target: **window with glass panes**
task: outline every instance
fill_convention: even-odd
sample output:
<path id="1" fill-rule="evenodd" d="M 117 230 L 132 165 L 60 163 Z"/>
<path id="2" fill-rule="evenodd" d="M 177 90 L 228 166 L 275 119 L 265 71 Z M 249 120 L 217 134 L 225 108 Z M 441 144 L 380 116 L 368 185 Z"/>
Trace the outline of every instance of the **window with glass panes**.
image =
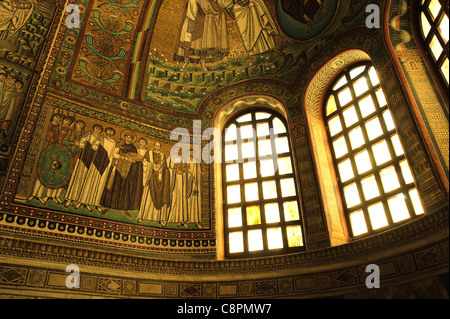
<path id="1" fill-rule="evenodd" d="M 424 213 L 419 195 L 390 111 L 388 106 L 375 69 L 371 64 L 367 62 L 355 66 L 344 71 L 331 86 L 325 101 L 325 118 L 328 137 L 346 217 L 352 236 L 365 236 L 388 228 Z"/>
<path id="2" fill-rule="evenodd" d="M 448 88 L 449 84 L 449 48 L 448 44 L 449 34 L 449 11 L 448 0 L 421 0 L 422 2 L 420 9 L 420 24 L 424 41 L 426 46 L 430 53 L 432 58 L 436 65 Z"/>
<path id="3" fill-rule="evenodd" d="M 264 110 L 252 110 L 238 115 L 228 122 L 223 132 L 223 182 L 225 245 L 227 258 L 238 258 L 265 255 L 273 255 L 301 250 L 304 246 L 304 242 L 298 196 L 289 140 L 287 126 L 283 118 L 274 113 Z"/>

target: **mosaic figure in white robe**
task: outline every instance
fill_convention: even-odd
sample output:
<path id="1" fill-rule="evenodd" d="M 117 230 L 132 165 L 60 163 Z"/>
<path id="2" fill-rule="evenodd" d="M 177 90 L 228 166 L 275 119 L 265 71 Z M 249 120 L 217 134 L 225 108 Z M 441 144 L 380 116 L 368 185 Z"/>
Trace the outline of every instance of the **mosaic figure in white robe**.
<path id="1" fill-rule="evenodd" d="M 182 70 L 186 68 L 189 63 L 200 63 L 203 71 L 207 72 L 205 63 L 209 63 L 219 61 L 229 53 L 228 35 L 227 33 L 225 11 L 216 11 L 210 0 L 188 0 L 185 18 L 180 31 L 180 39 L 178 48 L 174 55 L 175 60 L 183 61 Z"/>
<path id="2" fill-rule="evenodd" d="M 155 149 L 148 153 L 149 163 L 148 175 L 144 180 L 144 192 L 139 214 L 138 222 L 145 220 L 159 223 L 164 228 L 167 224 L 169 215 L 171 199 L 170 182 L 170 172 L 168 168 L 168 158 L 161 152 L 161 143 L 157 142 L 155 144 Z"/>
<path id="3" fill-rule="evenodd" d="M 76 209 L 86 204 L 94 182 L 93 178 L 93 170 L 96 169 L 93 163 L 98 150 L 103 141 L 103 137 L 101 134 L 104 128 L 100 125 L 96 124 L 93 127 L 93 131 L 86 133 L 84 137 L 80 141 L 80 147 L 82 151 L 77 161 L 65 195 L 66 201 L 63 206 L 68 207 L 72 201 L 78 202 L 75 206 Z M 85 207 L 89 210 L 90 210 L 90 207 Z"/>
<path id="4" fill-rule="evenodd" d="M 193 178 L 189 171 L 189 157 L 173 156 L 170 160 L 169 168 L 171 171 L 171 182 L 172 202 L 168 222 L 177 224 L 177 226 L 182 226 L 188 228 L 189 216 L 189 198 L 192 194 L 193 188 Z"/>
<path id="5" fill-rule="evenodd" d="M 27 21 L 31 17 L 34 7 L 35 0 L 22 1 L 4 0 L 0 2 L 0 39 L 4 39 L 18 31 Z"/>
<path id="6" fill-rule="evenodd" d="M 259 54 L 273 49 L 276 45 L 273 36 L 279 34 L 277 27 L 270 13 L 263 0 L 215 0 L 219 6 L 231 12 L 234 18 L 245 48 L 249 54 Z"/>

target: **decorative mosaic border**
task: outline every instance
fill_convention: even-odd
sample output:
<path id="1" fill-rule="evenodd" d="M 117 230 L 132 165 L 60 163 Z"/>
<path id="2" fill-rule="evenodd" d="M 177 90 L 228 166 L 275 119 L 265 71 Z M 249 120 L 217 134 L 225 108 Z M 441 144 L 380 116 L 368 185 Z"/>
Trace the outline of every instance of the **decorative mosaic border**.
<path id="1" fill-rule="evenodd" d="M 102 273 L 84 272 L 81 265 L 80 270 L 80 289 L 67 289 L 65 281 L 68 275 L 65 270 L 56 266 L 49 267 L 27 266 L 1 262 L 0 267 L 0 289 L 6 292 L 17 293 L 23 296 L 41 296 L 62 294 L 66 297 L 79 298 L 99 297 L 106 298 L 175 298 L 193 299 L 200 298 L 217 299 L 238 298 L 271 298 L 333 296 L 339 296 L 346 292 L 354 293 L 358 291 L 367 292 L 365 282 L 368 275 L 365 271 L 367 265 L 360 262 L 355 264 L 327 271 L 310 271 L 301 275 L 283 276 L 271 276 L 271 278 L 259 278 L 240 280 L 232 280 L 227 276 L 219 277 L 216 281 L 206 280 L 158 280 L 139 278 L 134 273 L 127 276 Z M 371 261 L 380 267 L 380 283 L 383 288 L 398 282 L 416 280 L 421 277 L 427 277 L 448 272 L 448 240 L 444 240 L 423 247 L 412 250 L 387 258 Z"/>
<path id="2" fill-rule="evenodd" d="M 366 260 L 377 254 L 386 255 L 388 251 L 402 251 L 406 248 L 446 239 L 448 240 L 448 206 L 436 212 L 425 215 L 408 223 L 386 232 L 353 242 L 337 246 L 292 254 L 259 258 L 236 260 L 214 260 L 202 261 L 189 259 L 181 260 L 157 259 L 148 255 L 128 250 L 122 254 L 119 250 L 101 250 L 101 246 L 93 249 L 85 245 L 73 245 L 57 243 L 50 241 L 39 241 L 35 238 L 24 239 L 9 232 L 0 233 L 0 255 L 9 259 L 17 257 L 32 260 L 59 262 L 67 265 L 74 264 L 145 273 L 176 275 L 192 275 L 196 276 L 203 275 L 215 276 L 226 275 L 253 275 L 283 271 L 291 271 L 350 262 L 356 257 Z"/>
<path id="3" fill-rule="evenodd" d="M 147 230 L 130 225 L 126 226 L 121 226 L 121 224 L 108 221 L 98 221 L 96 222 L 89 218 L 84 218 L 80 217 L 81 223 L 77 225 L 70 223 L 71 216 L 66 221 L 58 215 L 53 212 L 43 214 L 45 218 L 26 217 L 28 216 L 8 214 L 0 212 L 0 224 L 3 230 L 7 230 L 13 233 L 32 234 L 42 238 L 62 238 L 74 242 L 82 242 L 104 246 L 115 247 L 137 251 L 171 254 L 211 255 L 211 257 L 215 257 L 215 250 L 216 240 L 202 236 L 195 232 L 185 232 L 177 238 L 172 235 L 175 231 L 151 229 Z M 97 227 L 103 225 L 103 229 Z M 75 216 L 71 219 L 78 219 Z"/>

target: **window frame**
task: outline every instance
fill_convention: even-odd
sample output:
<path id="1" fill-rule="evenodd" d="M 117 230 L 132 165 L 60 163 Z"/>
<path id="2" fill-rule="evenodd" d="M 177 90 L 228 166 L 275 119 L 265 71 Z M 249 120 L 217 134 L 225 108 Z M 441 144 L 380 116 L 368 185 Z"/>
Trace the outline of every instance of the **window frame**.
<path id="1" fill-rule="evenodd" d="M 397 155 L 391 137 L 396 135 L 401 139 L 396 128 L 389 130 L 384 120 L 384 113 L 390 108 L 386 98 L 386 105 L 381 107 L 376 94 L 377 90 L 382 89 L 379 77 L 377 85 L 372 85 L 369 72 L 372 67 L 376 70 L 370 61 L 363 61 L 348 66 L 337 74 L 334 80 L 330 82 L 323 99 L 323 117 L 327 135 L 328 144 L 331 154 L 333 166 L 336 173 L 338 191 L 340 195 L 345 218 L 351 238 L 356 239 L 367 237 L 392 228 L 409 221 L 421 215 L 415 213 L 414 206 L 410 196 L 410 191 L 416 189 L 415 180 L 411 183 L 406 183 L 400 164 L 405 160 L 410 170 L 413 175 L 402 144 L 403 154 Z M 394 222 L 391 215 L 388 200 L 400 194 L 403 194 L 410 217 L 404 220 Z M 368 210 L 369 206 L 382 203 L 387 221 L 387 225 L 373 230 Z M 392 166 L 394 167 L 400 187 L 388 192 L 384 190 L 380 172 Z M 357 235 L 353 233 L 350 215 L 361 210 L 364 215 L 367 232 Z M 385 140 L 391 159 L 379 165 L 376 162 L 372 147 Z M 376 179 L 379 195 L 367 200 L 364 197 L 362 181 L 372 176 Z M 360 199 L 360 204 L 347 208 L 344 188 L 354 183 L 356 184 Z M 358 172 L 354 156 L 365 151 L 368 152 L 372 168 L 362 173 Z M 378 118 L 382 129 L 382 134 L 370 140 L 365 125 L 374 118 Z M 363 117 L 357 103 L 370 95 L 375 105 L 375 111 Z M 348 160 L 350 160 L 353 173 L 353 177 L 343 182 L 341 180 L 338 164 Z M 349 133 L 360 126 L 365 143 L 356 148 L 352 148 Z M 354 104 L 359 120 L 347 127 L 344 120 L 343 112 L 347 109 Z M 344 136 L 348 152 L 340 157 L 336 157 L 333 142 Z M 366 77 L 369 90 L 357 96 L 352 84 L 363 77 Z M 329 120 L 334 118 L 338 116 L 342 130 L 332 136 L 330 131 Z M 347 88 L 350 89 L 352 100 L 341 106 L 337 95 Z M 331 95 L 335 96 L 336 110 L 327 115 L 327 104 Z M 365 65 L 365 70 L 352 79 L 349 72 Z M 348 82 L 335 90 L 334 88 L 344 75 Z"/>
<path id="2" fill-rule="evenodd" d="M 445 14 L 450 19 L 448 3 L 446 7 L 445 0 L 437 0 L 441 6 L 435 20 L 429 10 L 430 0 L 424 0 L 423 3 L 419 3 L 417 9 L 417 23 L 421 41 L 427 55 L 435 71 L 439 76 L 440 81 L 445 88 L 449 89 L 449 83 L 446 79 L 444 73 L 443 75 L 442 66 L 444 61 L 450 59 L 449 54 L 449 43 L 445 44 L 443 37 L 440 32 L 438 26 Z M 435 35 L 440 45 L 443 49 L 438 59 L 436 59 L 431 49 L 430 43 Z M 422 21 L 424 15 L 430 26 L 430 31 L 426 35 Z"/>
<path id="3" fill-rule="evenodd" d="M 226 122 L 222 130 L 222 168 L 223 220 L 225 257 L 228 259 L 251 258 L 255 257 L 272 256 L 303 251 L 306 249 L 305 236 L 295 164 L 292 154 L 292 148 L 287 121 L 282 115 L 275 111 L 261 106 L 253 106 L 235 112 Z M 269 121 L 269 131 L 272 127 L 272 121 L 276 116 L 284 125 L 286 129 L 285 133 L 277 134 L 277 137 L 287 137 L 290 152 L 282 153 L 282 157 L 289 157 L 291 162 L 292 172 L 288 174 L 284 174 L 280 177 L 278 170 L 275 170 L 275 175 L 271 176 L 262 177 L 260 173 L 260 160 L 257 158 L 267 159 L 271 158 L 274 159 L 278 157 L 277 153 L 272 151 L 271 155 L 261 157 L 258 155 L 259 147 L 257 142 L 256 125 L 262 122 Z M 243 170 L 243 164 L 240 164 L 239 159 L 242 158 L 242 151 L 239 145 L 249 141 L 254 141 L 255 156 L 244 159 L 242 163 L 246 163 L 252 160 L 256 160 L 256 178 L 244 179 Z M 283 248 L 269 249 L 268 247 L 267 228 L 281 227 L 283 242 Z M 286 227 L 300 225 L 303 245 L 296 247 L 289 247 L 287 240 Z M 248 231 L 253 229 L 261 229 L 263 240 L 263 249 L 258 251 L 249 251 Z M 251 123 L 255 134 L 251 139 L 242 139 L 240 133 L 238 119 L 245 114 L 251 114 L 252 121 L 241 123 L 244 125 Z M 293 221 L 285 221 L 283 210 L 283 202 L 297 200 L 297 207 L 299 216 L 299 220 Z M 280 221 L 276 223 L 267 224 L 265 218 L 263 206 L 269 203 L 277 203 L 279 212 Z M 243 233 L 244 252 L 230 253 L 230 245 L 229 234 L 240 231 Z M 281 191 L 280 180 L 286 178 L 293 178 L 295 186 L 295 196 L 281 198 Z M 277 199 L 263 199 L 263 187 L 262 182 L 275 179 L 277 187 Z M 229 227 L 228 208 L 241 207 L 242 221 L 242 226 L 231 228 Z M 261 224 L 253 225 L 247 225 L 247 220 L 246 207 L 260 205 L 260 212 Z M 235 185 L 240 184 L 241 202 L 233 204 L 227 204 L 227 186 L 231 184 Z M 245 203 L 245 184 L 257 182 L 258 187 L 259 199 L 255 201 Z M 227 174 L 226 170 L 227 164 L 239 163 L 239 173 L 240 179 L 236 181 L 227 182 Z M 238 145 L 239 158 L 231 162 L 225 161 L 225 147 L 230 144 L 234 144 Z M 236 140 L 230 141 L 226 141 L 226 129 L 235 123 L 237 133 Z M 270 118 L 257 120 L 254 115 L 259 112 L 270 113 Z M 270 137 L 272 150 L 275 150 L 275 141 Z"/>

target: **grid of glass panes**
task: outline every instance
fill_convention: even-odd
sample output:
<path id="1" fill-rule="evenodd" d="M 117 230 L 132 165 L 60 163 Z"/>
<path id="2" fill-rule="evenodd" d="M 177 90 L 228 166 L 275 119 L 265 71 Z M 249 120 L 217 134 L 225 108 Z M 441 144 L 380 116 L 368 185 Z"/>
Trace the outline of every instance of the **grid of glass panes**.
<path id="1" fill-rule="evenodd" d="M 252 111 L 239 115 L 224 128 L 223 140 L 224 146 L 223 161 L 224 211 L 225 238 L 227 257 L 234 258 L 261 255 L 273 255 L 303 249 L 304 243 L 296 185 L 287 129 L 285 123 L 275 114 L 261 111 Z"/>
<path id="2" fill-rule="evenodd" d="M 420 15 L 420 24 L 425 43 L 431 54 L 432 58 L 445 81 L 447 88 L 449 85 L 449 48 L 448 44 L 449 34 L 449 13 L 448 0 L 422 0 Z"/>
<path id="3" fill-rule="evenodd" d="M 342 76 L 334 82 L 327 98 L 325 108 L 327 132 L 347 220 L 353 236 L 359 236 L 368 235 L 409 219 L 417 215 L 423 214 L 423 210 L 410 168 L 404 154 L 403 148 L 398 135 L 375 69 L 370 63 L 363 63 L 344 71 Z"/>

